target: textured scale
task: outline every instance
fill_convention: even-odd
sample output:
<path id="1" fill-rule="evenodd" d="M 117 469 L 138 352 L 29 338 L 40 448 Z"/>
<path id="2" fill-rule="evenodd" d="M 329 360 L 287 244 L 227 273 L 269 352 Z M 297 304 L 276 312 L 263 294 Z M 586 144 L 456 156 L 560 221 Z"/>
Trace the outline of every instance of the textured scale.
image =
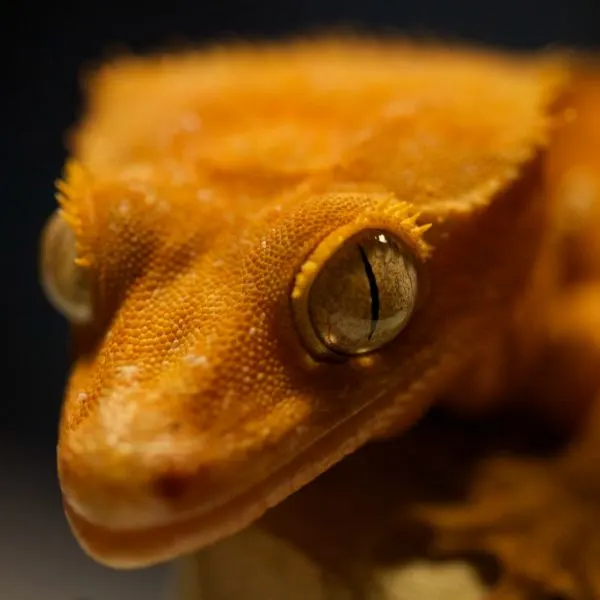
<path id="1" fill-rule="evenodd" d="M 547 183 L 563 176 L 561 159 L 550 172 L 546 158 L 556 131 L 569 125 L 570 62 L 560 55 L 521 56 L 389 41 L 327 38 L 259 46 L 240 45 L 178 55 L 121 59 L 105 66 L 87 82 L 88 106 L 84 118 L 71 135 L 72 156 L 58 189 L 62 216 L 77 236 L 78 263 L 91 277 L 93 320 L 74 327 L 76 357 L 64 403 L 58 458 L 67 515 L 80 542 L 97 560 L 118 567 L 142 566 L 192 551 L 239 529 L 370 439 L 409 427 L 442 392 L 451 396 L 459 389 L 483 402 L 506 378 L 504 357 L 509 341 L 517 364 L 537 342 L 535 323 L 545 318 L 547 308 L 537 302 L 554 284 L 547 261 L 555 246 L 553 187 Z M 399 235 L 423 262 L 423 283 L 427 292 L 405 331 L 373 354 L 335 363 L 318 360 L 301 341 L 291 298 L 304 294 L 304 279 L 310 255 L 328 254 L 346 233 L 383 224 Z M 464 380 L 467 368 L 482 375 Z"/>

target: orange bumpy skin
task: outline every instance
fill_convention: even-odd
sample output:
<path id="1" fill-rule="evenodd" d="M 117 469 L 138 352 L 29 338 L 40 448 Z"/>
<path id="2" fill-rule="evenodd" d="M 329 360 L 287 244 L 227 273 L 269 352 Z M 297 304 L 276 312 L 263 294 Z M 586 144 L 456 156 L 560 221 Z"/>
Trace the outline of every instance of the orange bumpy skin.
<path id="1" fill-rule="evenodd" d="M 570 62 L 559 55 L 505 56 L 485 51 L 353 38 L 328 38 L 259 46 L 233 46 L 189 54 L 123 59 L 105 66 L 88 81 L 88 110 L 72 138 L 72 156 L 59 187 L 60 216 L 75 235 L 78 267 L 88 285 L 91 318 L 74 325 L 76 357 L 65 398 L 57 457 L 67 516 L 80 543 L 97 560 L 116 567 L 144 566 L 192 551 L 236 531 L 369 440 L 410 426 L 438 396 L 461 388 L 465 368 L 489 374 L 470 391 L 479 401 L 489 396 L 497 352 L 510 338 L 512 358 L 528 357 L 536 328 L 518 328 L 525 318 L 536 324 L 546 313 L 539 301 L 555 282 L 547 259 L 555 245 L 546 156 L 556 133 L 573 119 L 569 108 Z M 328 358 L 315 350 L 306 331 L 311 277 L 350 236 L 363 229 L 386 230 L 405 246 L 418 268 L 420 299 L 406 327 L 374 353 Z"/>

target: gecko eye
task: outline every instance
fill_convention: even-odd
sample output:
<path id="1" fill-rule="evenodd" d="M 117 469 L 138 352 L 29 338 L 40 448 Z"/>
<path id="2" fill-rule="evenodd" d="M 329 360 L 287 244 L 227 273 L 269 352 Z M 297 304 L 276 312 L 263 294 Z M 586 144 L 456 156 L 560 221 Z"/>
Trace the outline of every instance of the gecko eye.
<path id="1" fill-rule="evenodd" d="M 45 294 L 49 302 L 70 321 L 80 323 L 89 321 L 92 315 L 91 306 L 91 299 L 87 271 L 81 268 L 75 263 L 76 253 L 75 235 L 66 222 L 61 218 L 59 213 L 55 212 L 48 220 L 41 235 L 40 260 L 40 281 Z"/>
<path id="2" fill-rule="evenodd" d="M 389 232 L 374 230 L 367 230 L 355 235 L 347 240 L 325 261 L 308 289 L 306 306 L 311 327 L 318 341 L 331 352 L 344 355 L 359 355 L 378 349 L 395 338 L 408 322 L 416 306 L 418 285 L 416 260 L 403 242 Z"/>

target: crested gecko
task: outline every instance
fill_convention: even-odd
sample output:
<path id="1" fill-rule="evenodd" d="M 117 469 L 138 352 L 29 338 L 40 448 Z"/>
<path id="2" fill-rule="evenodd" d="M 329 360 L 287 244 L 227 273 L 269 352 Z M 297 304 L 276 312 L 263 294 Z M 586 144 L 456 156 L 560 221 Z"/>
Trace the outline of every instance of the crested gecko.
<path id="1" fill-rule="evenodd" d="M 497 596 L 532 598 L 540 590 L 558 591 L 577 600 L 600 597 L 600 156 L 600 78 L 595 59 L 564 52 L 506 53 L 480 48 L 352 35 L 248 44 L 226 44 L 192 52 L 117 59 L 88 77 L 86 115 L 68 137 L 71 154 L 58 185 L 58 203 L 41 236 L 41 281 L 48 298 L 71 322 L 74 358 L 63 405 L 58 446 L 58 470 L 66 516 L 79 543 L 97 561 L 116 568 L 140 568 L 198 550 L 249 525 L 269 509 L 371 440 L 402 434 L 436 402 L 467 412 L 486 412 L 511 401 L 563 425 L 573 440 L 560 457 L 532 463 L 514 458 L 494 463 L 473 485 L 473 500 L 462 506 L 423 507 L 423 515 L 441 538 L 453 539 L 462 550 L 485 549 L 499 556 L 504 569 Z M 560 554 L 576 542 L 575 559 L 564 565 Z M 503 493 L 490 484 L 500 468 L 505 485 Z M 499 530 L 498 510 L 515 518 Z M 539 560 L 530 567 L 524 557 L 533 551 Z"/>

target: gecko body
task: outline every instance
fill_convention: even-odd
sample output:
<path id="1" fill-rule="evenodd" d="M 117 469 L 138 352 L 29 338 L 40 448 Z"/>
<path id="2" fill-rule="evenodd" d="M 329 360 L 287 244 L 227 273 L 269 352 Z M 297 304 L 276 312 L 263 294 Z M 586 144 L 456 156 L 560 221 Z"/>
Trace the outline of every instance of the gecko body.
<path id="1" fill-rule="evenodd" d="M 405 431 L 437 400 L 464 410 L 483 411 L 508 400 L 512 388 L 530 386 L 525 403 L 570 425 L 574 441 L 565 458 L 547 466 L 549 482 L 573 471 L 598 481 L 586 458 L 600 448 L 600 429 L 592 416 L 598 392 L 600 288 L 600 120 L 597 109 L 600 81 L 592 62 L 565 54 L 510 55 L 479 49 L 349 37 L 219 47 L 191 54 L 122 59 L 104 66 L 88 82 L 87 113 L 70 138 L 71 156 L 59 185 L 59 205 L 43 234 L 43 284 L 51 301 L 72 320 L 75 358 L 64 401 L 57 461 L 66 514 L 79 543 L 98 561 L 119 568 L 141 567 L 194 551 L 240 529 L 368 441 Z M 544 359 L 558 373 L 569 373 L 570 383 L 543 387 L 549 377 L 538 376 Z M 574 575 L 573 598 L 584 599 L 583 584 Z M 554 586 L 553 572 L 538 577 Z M 509 578 L 515 565 L 504 556 Z"/>

